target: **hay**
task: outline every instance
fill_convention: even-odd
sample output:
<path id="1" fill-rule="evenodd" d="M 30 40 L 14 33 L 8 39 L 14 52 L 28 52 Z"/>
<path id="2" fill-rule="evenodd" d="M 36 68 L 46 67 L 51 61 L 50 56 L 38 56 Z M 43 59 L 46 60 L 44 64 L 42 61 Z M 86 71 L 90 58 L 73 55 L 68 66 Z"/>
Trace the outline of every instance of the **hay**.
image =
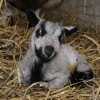
<path id="1" fill-rule="evenodd" d="M 88 86 L 85 88 L 81 89 L 78 87 L 70 87 L 74 85 L 72 84 L 70 85 L 58 90 L 54 91 L 47 84 L 43 82 L 38 82 L 31 85 L 24 85 L 16 83 L 15 80 L 19 78 L 17 77 L 13 78 L 15 77 L 12 76 L 14 68 L 18 67 L 17 64 L 18 61 L 21 60 L 27 51 L 29 46 L 31 33 L 32 35 L 33 28 L 28 29 L 28 23 L 25 17 L 19 16 L 15 22 L 15 26 L 9 26 L 8 23 L 4 23 L 2 20 L 3 16 L 3 10 L 0 10 L 1 15 L 0 18 L 0 100 L 48 100 L 100 100 L 100 73 L 100 35 L 100 31 L 97 23 L 94 24 L 96 28 L 92 29 L 90 23 L 85 22 L 78 16 L 73 13 L 71 13 L 62 9 L 58 7 L 55 7 L 48 11 L 44 10 L 43 10 L 41 14 L 41 17 L 55 21 L 59 22 L 63 25 L 77 25 L 79 26 L 78 21 L 81 21 L 83 27 L 79 27 L 78 31 L 78 32 L 69 37 L 68 37 L 64 39 L 64 43 L 68 43 L 74 47 L 79 52 L 86 57 L 86 58 L 92 66 L 92 68 L 96 77 L 90 80 L 83 82 Z M 0 6 L 2 6 L 2 2 L 0 2 Z"/>

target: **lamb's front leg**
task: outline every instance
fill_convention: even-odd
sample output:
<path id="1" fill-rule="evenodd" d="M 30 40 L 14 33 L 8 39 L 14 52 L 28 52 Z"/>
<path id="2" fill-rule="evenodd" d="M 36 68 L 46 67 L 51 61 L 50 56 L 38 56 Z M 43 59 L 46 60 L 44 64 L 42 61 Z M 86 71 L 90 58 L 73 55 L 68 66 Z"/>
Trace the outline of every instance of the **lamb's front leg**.
<path id="1" fill-rule="evenodd" d="M 24 58 L 18 63 L 18 67 L 20 71 L 20 77 L 21 83 L 30 83 L 31 79 L 30 81 L 31 75 L 31 70 L 33 69 L 35 60 L 35 57 L 32 51 L 30 50 L 32 49 L 29 49 L 26 54 Z M 17 72 L 18 74 L 17 69 L 15 69 L 14 74 L 16 77 L 18 75 Z"/>
<path id="2" fill-rule="evenodd" d="M 45 80 L 51 87 L 53 90 L 63 88 L 61 87 L 65 87 L 64 86 L 69 84 L 69 79 L 70 75 L 69 71 L 67 74 L 58 72 L 53 73 L 55 74 L 50 74 L 46 76 L 46 79 L 48 80 Z"/>

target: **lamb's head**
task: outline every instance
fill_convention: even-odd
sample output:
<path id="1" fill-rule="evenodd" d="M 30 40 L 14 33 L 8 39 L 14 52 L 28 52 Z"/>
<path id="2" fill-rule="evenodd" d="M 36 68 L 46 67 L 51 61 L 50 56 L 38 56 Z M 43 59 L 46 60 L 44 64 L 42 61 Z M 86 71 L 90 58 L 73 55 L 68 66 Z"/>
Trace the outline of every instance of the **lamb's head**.
<path id="1" fill-rule="evenodd" d="M 60 23 L 56 23 L 49 21 L 48 21 L 44 19 L 39 18 L 32 10 L 27 10 L 26 13 L 28 19 L 30 23 L 33 27 L 35 27 L 33 34 L 32 33 L 31 44 L 32 50 L 34 50 L 38 58 L 42 60 L 43 62 L 47 62 L 51 60 L 51 59 L 55 57 L 55 56 L 60 50 L 62 41 L 65 35 L 68 36 L 75 32 L 76 32 L 77 28 L 78 27 L 73 26 L 75 27 L 64 27 L 59 24 Z"/>

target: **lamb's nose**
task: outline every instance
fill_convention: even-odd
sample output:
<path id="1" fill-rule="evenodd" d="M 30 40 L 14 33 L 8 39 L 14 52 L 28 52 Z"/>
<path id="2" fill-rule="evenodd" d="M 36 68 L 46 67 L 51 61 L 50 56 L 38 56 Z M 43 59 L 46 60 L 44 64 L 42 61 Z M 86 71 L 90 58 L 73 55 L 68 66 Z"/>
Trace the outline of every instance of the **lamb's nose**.
<path id="1" fill-rule="evenodd" d="M 52 55 L 54 51 L 54 47 L 53 47 L 49 45 L 45 47 L 45 52 L 49 58 L 51 55 Z"/>

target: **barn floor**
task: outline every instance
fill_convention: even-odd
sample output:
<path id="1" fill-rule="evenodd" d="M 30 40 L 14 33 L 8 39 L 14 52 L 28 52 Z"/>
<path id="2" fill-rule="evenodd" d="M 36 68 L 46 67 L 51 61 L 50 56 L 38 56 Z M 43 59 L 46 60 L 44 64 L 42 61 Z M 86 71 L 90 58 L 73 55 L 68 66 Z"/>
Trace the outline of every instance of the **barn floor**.
<path id="1" fill-rule="evenodd" d="M 34 29 L 32 28 L 28 29 L 28 23 L 24 14 L 20 13 L 20 15 L 14 15 L 14 24 L 13 26 L 9 26 L 9 24 L 2 21 L 3 16 L 2 14 L 3 10 L 0 10 L 1 15 L 0 18 L 0 100 L 100 100 L 100 93 L 99 95 L 100 89 L 100 29 L 97 23 L 89 23 L 84 21 L 75 14 L 64 10 L 59 7 L 55 7 L 50 10 L 44 10 L 43 8 L 40 15 L 42 19 L 43 18 L 58 22 L 65 26 L 76 25 L 79 27 L 78 31 L 74 34 L 72 36 L 64 38 L 64 43 L 67 43 L 73 46 L 79 52 L 86 57 L 87 61 L 91 64 L 95 77 L 92 79 L 84 82 L 86 85 L 86 87 L 81 89 L 78 87 L 74 87 L 72 83 L 70 85 L 58 90 L 54 91 L 53 92 L 49 85 L 48 84 L 41 82 L 32 84 L 31 86 L 27 85 L 20 84 L 20 79 L 18 84 L 14 81 L 19 77 L 13 77 L 12 73 L 13 73 L 14 68 L 18 67 L 17 65 L 18 61 L 22 59 L 24 55 L 27 51 L 29 46 L 30 41 L 30 37 Z M 91 25 L 94 25 L 94 28 L 91 28 Z M 81 22 L 81 26 L 80 27 L 79 22 Z"/>

